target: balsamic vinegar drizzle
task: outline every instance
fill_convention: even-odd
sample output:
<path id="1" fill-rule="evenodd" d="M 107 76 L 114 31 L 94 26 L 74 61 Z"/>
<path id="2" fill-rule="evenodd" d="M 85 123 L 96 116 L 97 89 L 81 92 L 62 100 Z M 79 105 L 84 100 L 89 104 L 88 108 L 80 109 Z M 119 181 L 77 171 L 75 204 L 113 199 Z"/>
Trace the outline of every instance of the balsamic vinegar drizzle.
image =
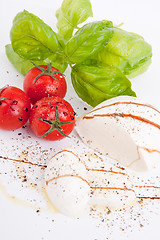
<path id="1" fill-rule="evenodd" d="M 160 154 L 160 151 L 159 150 L 146 148 L 147 147 L 138 146 L 138 148 L 140 148 L 148 152 L 148 153 L 152 153 L 155 152 Z"/>
<path id="2" fill-rule="evenodd" d="M 157 110 L 157 109 L 150 105 L 146 104 L 131 102 L 117 102 L 115 103 L 114 103 L 107 105 L 97 108 L 94 110 L 90 111 L 90 113 L 92 113 L 101 109 L 109 107 L 116 105 L 125 104 L 127 105 L 128 104 L 140 106 L 144 106 L 152 109 L 159 113 L 160 113 L 160 111 Z"/>
<path id="3" fill-rule="evenodd" d="M 139 196 L 135 198 L 144 199 L 146 199 L 157 200 L 155 199 L 160 200 L 160 197 L 143 197 L 145 196 L 139 197 Z"/>
<path id="4" fill-rule="evenodd" d="M 48 165 L 43 165 L 34 163 L 27 161 L 23 160 L 19 160 L 10 158 L 0 156 L 0 159 L 7 160 L 11 161 L 16 162 L 27 164 L 40 167 L 42 168 L 46 168 L 47 166 Z"/>
<path id="5" fill-rule="evenodd" d="M 122 172 L 118 172 L 109 170 L 101 169 L 94 169 L 86 168 L 87 171 L 92 171 L 103 172 L 108 173 L 119 174 L 126 175 L 126 174 Z"/>
<path id="6" fill-rule="evenodd" d="M 135 119 L 142 122 L 149 124 L 159 129 L 160 129 L 160 125 L 147 119 L 143 118 L 142 117 L 130 114 L 118 113 L 113 113 L 111 114 L 96 114 L 92 116 L 84 116 L 83 119 L 92 119 L 96 117 L 123 117 Z"/>
<path id="7" fill-rule="evenodd" d="M 46 180 L 46 185 L 48 185 L 48 183 L 53 181 L 54 180 L 61 178 L 68 177 L 73 177 L 78 178 L 85 182 L 90 186 L 89 182 L 85 179 L 78 175 L 66 174 L 64 175 L 58 176 L 51 179 L 47 181 Z"/>
<path id="8" fill-rule="evenodd" d="M 47 182 L 46 180 L 46 185 L 48 185 L 48 183 L 54 181 L 52 180 L 56 180 L 60 178 L 69 177 L 75 177 L 80 179 L 85 182 L 89 185 L 91 189 L 98 190 L 115 190 L 130 191 L 135 192 L 134 189 L 128 188 L 127 187 L 121 188 L 111 187 L 95 186 L 91 186 L 89 182 L 85 179 L 78 175 L 68 174 L 64 174 L 66 175 L 61 175 L 48 180 Z M 38 167 L 40 167 L 43 169 L 47 168 L 47 166 L 45 165 L 38 164 L 27 161 L 26 160 L 14 159 L 6 157 L 0 156 L 0 160 L 1 159 L 8 161 L 7 160 L 20 163 L 27 164 Z M 85 166 L 87 171 L 94 171 L 108 173 L 118 174 L 127 175 L 126 173 L 113 171 L 112 170 L 98 169 L 92 169 L 88 168 Z M 158 199 L 159 201 L 160 197 L 156 196 L 155 197 L 141 196 L 136 196 L 137 199 L 149 199 L 153 200 Z M 149 185 L 140 186 L 136 185 L 133 187 L 138 188 L 151 188 L 160 189 L 160 187 L 156 186 L 147 186 Z M 80 160 L 80 158 L 75 154 L 71 151 L 67 150 L 62 150 L 55 154 L 52 158 L 54 157 L 60 153 L 65 152 L 69 152 L 73 154 L 75 156 Z M 124 170 L 124 168 L 119 167 L 115 166 L 118 168 Z"/>

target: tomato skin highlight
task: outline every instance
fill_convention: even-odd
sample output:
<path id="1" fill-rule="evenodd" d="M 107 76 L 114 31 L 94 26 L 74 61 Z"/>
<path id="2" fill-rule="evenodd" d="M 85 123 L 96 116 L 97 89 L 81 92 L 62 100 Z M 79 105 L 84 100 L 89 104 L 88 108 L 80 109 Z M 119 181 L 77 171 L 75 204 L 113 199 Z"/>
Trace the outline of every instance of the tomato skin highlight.
<path id="1" fill-rule="evenodd" d="M 28 95 L 30 99 L 32 104 L 36 103 L 39 100 L 45 97 L 56 96 L 60 96 L 58 97 L 64 98 L 66 94 L 67 88 L 66 80 L 65 79 L 63 75 L 55 73 L 56 74 L 52 74 L 57 78 L 57 80 L 52 77 L 48 75 L 43 75 L 41 76 L 34 82 L 35 79 L 42 71 L 36 67 L 33 67 L 26 75 L 24 80 L 23 85 L 24 92 Z M 59 70 L 53 67 L 51 67 L 51 70 L 54 71 L 59 71 Z M 42 68 L 47 69 L 47 65 L 41 65 Z"/>
<path id="2" fill-rule="evenodd" d="M 29 99 L 27 95 L 20 89 L 16 87 L 10 86 L 9 87 L 5 87 L 5 88 L 1 90 L 0 95 L 0 99 L 3 99 L 4 97 L 4 100 L 0 100 L 0 129 L 7 130 L 15 130 L 23 126 L 28 120 L 31 108 L 31 104 Z"/>
<path id="3" fill-rule="evenodd" d="M 75 115 L 74 111 L 72 107 L 66 100 L 62 99 L 59 97 L 48 97 L 40 100 L 35 103 L 32 108 L 31 111 L 29 119 L 30 125 L 32 130 L 37 137 L 41 137 L 42 136 L 49 130 L 51 126 L 47 123 L 39 119 L 40 118 L 45 119 L 50 121 L 54 121 L 56 116 L 56 105 L 58 110 L 59 116 L 59 121 L 64 122 L 72 122 L 72 123 L 61 125 L 62 131 L 64 134 L 69 135 L 72 131 L 74 127 L 75 123 Z M 53 141 L 60 140 L 64 138 L 66 136 L 64 136 L 59 132 L 55 129 L 45 137 L 42 137 L 42 139 Z"/>

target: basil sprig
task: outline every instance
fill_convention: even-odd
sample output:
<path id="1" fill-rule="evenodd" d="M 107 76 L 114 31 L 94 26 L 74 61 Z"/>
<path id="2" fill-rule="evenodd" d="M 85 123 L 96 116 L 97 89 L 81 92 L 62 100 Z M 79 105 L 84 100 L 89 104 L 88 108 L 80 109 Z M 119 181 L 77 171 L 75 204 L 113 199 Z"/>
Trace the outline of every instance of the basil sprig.
<path id="1" fill-rule="evenodd" d="M 112 22 L 106 20 L 91 22 L 79 27 L 79 24 L 81 24 L 93 15 L 91 4 L 89 0 L 63 0 L 61 7 L 56 12 L 58 33 L 45 23 L 41 19 L 25 10 L 17 14 L 14 19 L 10 34 L 11 44 L 6 45 L 6 54 L 9 60 L 19 72 L 24 75 L 33 67 L 31 61 L 38 65 L 50 63 L 56 68 L 63 73 L 70 64 L 72 83 L 79 97 L 91 105 L 94 106 L 107 99 L 121 95 L 137 96 L 132 90 L 130 82 L 126 76 L 132 77 L 145 71 L 151 62 L 152 52 L 152 47 L 140 35 L 122 30 L 114 27 Z"/>

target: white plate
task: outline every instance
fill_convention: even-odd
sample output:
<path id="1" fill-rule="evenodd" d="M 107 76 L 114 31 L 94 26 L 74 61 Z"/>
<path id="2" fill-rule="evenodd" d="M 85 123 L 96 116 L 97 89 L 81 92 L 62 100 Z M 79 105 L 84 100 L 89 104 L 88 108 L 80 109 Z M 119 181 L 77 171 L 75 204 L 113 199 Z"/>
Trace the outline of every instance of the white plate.
<path id="1" fill-rule="evenodd" d="M 145 203 L 143 207 L 135 207 L 129 210 L 113 213 L 105 216 L 104 220 L 96 215 L 88 216 L 77 219 L 72 219 L 55 213 L 45 199 L 44 192 L 40 191 L 43 181 L 43 177 L 44 171 L 37 167 L 28 168 L 26 164 L 19 164 L 0 159 L 0 239 L 7 240 L 26 240 L 30 239 L 39 240 L 49 240 L 53 239 L 57 240 L 72 239 L 76 240 L 133 239 L 140 239 L 144 238 L 148 240 L 152 238 L 160 239 L 160 230 L 159 226 L 160 218 L 160 204 L 158 200 Z M 159 95 L 160 83 L 159 79 L 160 73 L 160 37 L 159 30 L 160 16 L 159 11 L 160 5 L 158 0 L 136 0 L 132 1 L 124 0 L 115 0 L 111 1 L 101 0 L 91 0 L 94 16 L 93 20 L 107 19 L 113 21 L 115 25 L 124 22 L 123 28 L 140 34 L 153 46 L 153 61 L 148 71 L 132 80 L 132 85 L 138 96 L 155 105 L 160 108 L 160 99 Z M 0 88 L 7 84 L 16 86 L 22 88 L 23 76 L 18 73 L 9 62 L 5 54 L 4 45 L 10 43 L 9 34 L 13 19 L 16 14 L 24 9 L 28 10 L 41 18 L 52 27 L 56 29 L 56 23 L 55 12 L 60 6 L 62 1 L 50 0 L 43 1 L 5 0 L 1 6 L 0 11 Z M 45 164 L 51 151 L 56 152 L 60 149 L 70 146 L 78 146 L 81 150 L 84 146 L 79 140 L 74 130 L 69 143 L 67 138 L 59 142 L 49 142 L 37 139 L 31 133 L 28 124 L 25 129 L 20 129 L 13 132 L 0 131 L 0 155 L 6 157 L 17 159 L 27 157 L 28 160 L 36 163 L 38 161 Z M 66 72 L 66 76 L 68 84 L 68 91 L 65 99 L 71 103 L 78 115 L 85 113 L 84 106 L 89 110 L 92 108 L 80 100 L 75 93 L 70 82 L 69 68 Z M 156 184 L 160 182 L 160 176 L 156 173 L 148 174 L 147 182 L 149 178 L 151 183 Z M 22 182 L 26 174 L 28 182 Z"/>

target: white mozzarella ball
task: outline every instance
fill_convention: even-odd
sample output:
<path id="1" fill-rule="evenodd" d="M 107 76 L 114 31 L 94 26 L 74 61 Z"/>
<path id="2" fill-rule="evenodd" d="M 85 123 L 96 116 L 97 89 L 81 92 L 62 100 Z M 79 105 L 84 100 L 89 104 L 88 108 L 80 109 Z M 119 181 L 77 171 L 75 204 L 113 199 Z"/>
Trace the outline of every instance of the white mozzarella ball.
<path id="1" fill-rule="evenodd" d="M 86 178 L 86 169 L 83 164 L 75 154 L 69 151 L 62 151 L 55 155 L 50 161 L 48 165 L 45 174 L 46 186 L 46 191 L 51 201 L 56 208 L 62 213 L 66 215 L 73 216 L 77 216 L 82 213 L 87 206 L 89 199 L 90 191 L 90 187 L 87 182 L 85 178 Z"/>

